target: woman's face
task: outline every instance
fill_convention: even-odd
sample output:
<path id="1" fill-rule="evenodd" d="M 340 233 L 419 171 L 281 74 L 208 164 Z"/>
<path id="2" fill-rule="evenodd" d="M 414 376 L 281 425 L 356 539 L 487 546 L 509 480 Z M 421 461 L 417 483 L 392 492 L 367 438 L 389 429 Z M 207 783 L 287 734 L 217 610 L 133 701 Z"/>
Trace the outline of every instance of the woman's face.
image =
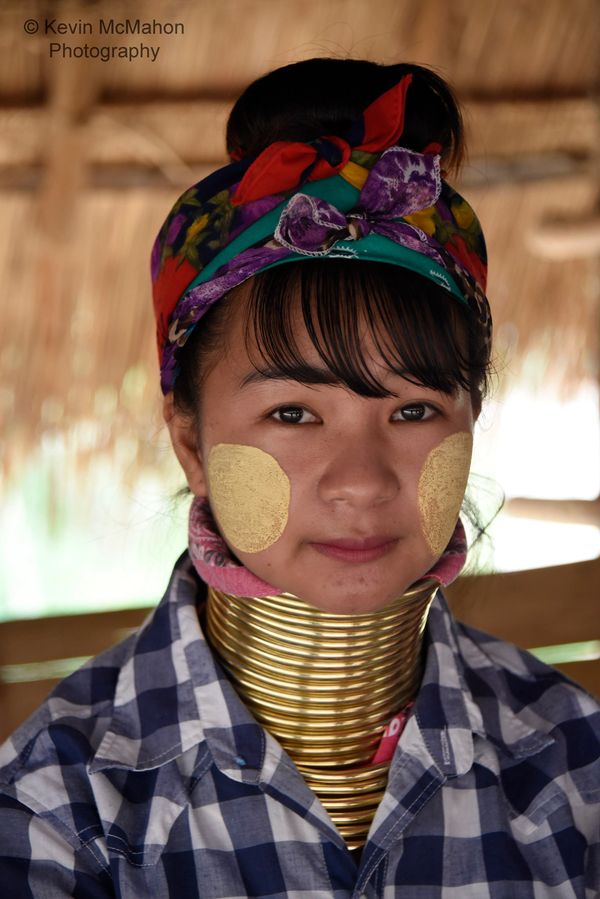
<path id="1" fill-rule="evenodd" d="M 244 340 L 244 317 L 239 303 L 232 311 L 226 347 L 204 380 L 199 401 L 201 413 L 199 435 L 188 418 L 173 409 L 172 394 L 165 399 L 165 413 L 175 449 L 193 493 L 209 497 L 221 532 L 234 555 L 256 576 L 326 611 L 361 613 L 384 607 L 422 576 L 440 556 L 454 529 L 466 483 L 470 461 L 474 415 L 469 393 L 462 389 L 452 396 L 412 384 L 386 367 L 368 337 L 364 337 L 374 373 L 395 395 L 387 398 L 365 398 L 336 383 L 310 384 L 259 375 Z M 328 377 L 300 319 L 298 344 L 306 360 Z"/>

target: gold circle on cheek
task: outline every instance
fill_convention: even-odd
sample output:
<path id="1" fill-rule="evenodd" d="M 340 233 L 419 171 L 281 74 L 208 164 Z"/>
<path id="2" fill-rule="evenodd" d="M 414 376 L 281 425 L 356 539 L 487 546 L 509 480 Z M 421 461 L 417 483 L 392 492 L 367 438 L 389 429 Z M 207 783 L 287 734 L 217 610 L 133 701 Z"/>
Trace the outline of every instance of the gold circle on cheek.
<path id="1" fill-rule="evenodd" d="M 282 534 L 287 523 L 290 498 L 290 483 L 288 477 L 274 457 L 255 446 L 231 444 L 217 444 L 211 448 L 208 458 L 208 479 L 211 507 L 226 539 L 238 550 L 249 553 L 259 552 L 271 546 Z"/>
<path id="2" fill-rule="evenodd" d="M 470 466 L 472 449 L 472 434 L 468 432 L 458 432 L 447 437 L 429 453 L 421 472 L 418 485 L 418 501 L 422 527 L 425 538 L 433 554 L 438 558 L 446 547 L 455 527 L 466 488 Z"/>

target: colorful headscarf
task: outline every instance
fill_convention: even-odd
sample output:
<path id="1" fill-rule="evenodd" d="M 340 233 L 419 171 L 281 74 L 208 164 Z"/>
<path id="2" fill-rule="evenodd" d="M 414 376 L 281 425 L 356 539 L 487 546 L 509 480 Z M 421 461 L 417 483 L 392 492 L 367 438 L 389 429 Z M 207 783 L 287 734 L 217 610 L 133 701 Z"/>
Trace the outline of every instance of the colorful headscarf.
<path id="1" fill-rule="evenodd" d="M 398 84 L 372 102 L 345 137 L 327 136 L 308 142 L 276 141 L 255 157 L 237 159 L 191 187 L 177 200 L 154 242 L 151 264 L 162 391 L 170 392 L 178 372 L 176 354 L 203 315 L 222 295 L 257 273 L 280 264 L 308 258 L 342 258 L 383 262 L 407 268 L 438 284 L 468 306 L 481 322 L 486 342 L 491 339 L 491 317 L 485 293 L 487 268 L 485 244 L 481 227 L 472 207 L 441 178 L 439 145 L 429 144 L 421 153 L 399 146 L 404 127 L 405 99 L 413 75 L 405 75 Z"/>

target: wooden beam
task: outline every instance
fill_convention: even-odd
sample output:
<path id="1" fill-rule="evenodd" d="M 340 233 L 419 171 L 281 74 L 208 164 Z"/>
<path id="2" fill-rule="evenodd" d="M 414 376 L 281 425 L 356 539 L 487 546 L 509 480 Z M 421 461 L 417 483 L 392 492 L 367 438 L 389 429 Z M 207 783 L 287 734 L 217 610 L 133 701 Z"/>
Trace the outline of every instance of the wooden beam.
<path id="1" fill-rule="evenodd" d="M 587 258 L 600 256 L 600 213 L 586 218 L 536 223 L 536 227 L 527 233 L 527 244 L 531 251 L 542 258 L 554 261 L 560 261 L 577 258 Z"/>
<path id="2" fill-rule="evenodd" d="M 167 190 L 172 194 L 174 190 L 184 190 L 197 181 L 205 177 L 224 163 L 220 160 L 211 164 L 201 164 L 170 169 L 168 173 L 162 168 L 154 168 L 149 166 L 129 165 L 87 166 L 84 189 L 93 191 L 112 190 L 134 191 L 138 189 L 151 190 Z M 44 167 L 39 165 L 5 168 L 0 168 L 0 191 L 33 192 L 38 191 L 44 179 Z"/>
<path id="3" fill-rule="evenodd" d="M 101 103 L 93 106 L 89 96 L 79 108 L 86 121 L 86 150 L 90 164 L 110 165 L 138 165 L 160 167 L 179 165 L 218 164 L 225 161 L 224 144 L 225 125 L 233 100 L 211 99 L 154 101 L 129 103 Z M 598 127 L 596 106 L 591 98 L 529 102 L 523 101 L 475 102 L 464 105 L 469 151 L 472 159 L 492 161 L 515 157 L 537 157 L 555 153 L 564 158 L 584 158 L 596 152 Z M 46 106 L 20 107 L 0 107 L 0 168 L 39 164 L 45 157 L 53 111 Z M 71 90 L 75 90 L 74 83 L 84 81 L 74 77 L 70 67 L 58 66 L 58 70 L 69 73 Z"/>
<path id="4" fill-rule="evenodd" d="M 547 165 L 545 158 L 507 161 L 471 160 L 456 183 L 458 188 L 464 191 L 475 188 L 493 190 L 516 184 L 530 184 L 542 181 L 554 184 L 574 179 L 589 178 L 591 191 L 595 185 L 594 167 L 592 161 L 564 158 L 558 162 L 554 156 L 552 167 Z M 133 164 L 87 165 L 85 187 L 93 189 L 158 189 L 173 188 L 183 190 L 226 163 L 224 159 L 215 159 L 211 162 L 162 164 L 158 168 L 151 165 Z M 45 178 L 44 167 L 40 165 L 0 167 L 0 191 L 37 191 Z M 593 236 L 588 235 L 584 253 L 576 238 L 575 232 L 580 233 L 574 223 L 573 245 L 568 257 L 591 255 L 587 248 L 590 241 L 596 241 Z M 533 252 L 538 252 L 538 245 L 533 242 L 531 248 Z"/>
<path id="5" fill-rule="evenodd" d="M 492 100 L 467 102 L 464 107 L 464 117 L 467 133 L 467 145 L 470 153 L 477 156 L 511 156 L 544 154 L 556 151 L 573 155 L 586 155 L 597 150 L 600 129 L 597 103 L 592 96 L 574 98 L 548 98 L 540 100 Z"/>
<path id="6" fill-rule="evenodd" d="M 114 611 L 17 620 L 0 623 L 0 666 L 14 665 L 65 659 L 77 655 L 93 656 L 121 639 L 132 629 L 138 627 L 150 610 L 150 606 Z"/>
<path id="7" fill-rule="evenodd" d="M 600 620 L 598 614 L 598 584 L 600 576 L 600 558 L 588 561 L 546 568 L 487 575 L 461 577 L 446 590 L 453 609 L 458 618 L 471 625 L 523 647 L 546 646 L 600 638 Z"/>
<path id="8" fill-rule="evenodd" d="M 128 105 L 102 103 L 88 109 L 86 126 L 88 159 L 92 165 L 132 165 L 162 168 L 174 165 L 223 164 L 226 160 L 224 148 L 225 124 L 232 102 L 207 100 L 201 102 L 175 101 Z M 39 164 L 44 158 L 51 118 L 50 110 L 44 106 L 25 108 L 0 107 L 0 168 Z"/>
<path id="9" fill-rule="evenodd" d="M 35 220 L 42 233 L 53 241 L 62 238 L 74 225 L 74 212 L 80 189 L 84 182 L 87 159 L 88 133 L 87 119 L 99 92 L 99 62 L 80 59 L 71 60 L 69 65 L 60 65 L 47 58 L 44 63 L 47 70 L 46 77 L 49 88 L 49 101 L 47 105 L 45 126 L 40 134 L 39 152 L 44 165 L 44 174 L 36 203 Z M 72 15 L 75 20 L 85 10 L 85 3 L 78 2 L 66 4 L 64 0 L 59 0 L 56 6 L 57 17 Z M 72 45 L 82 45 L 85 41 L 83 35 L 74 35 Z"/>
<path id="10" fill-rule="evenodd" d="M 593 156 L 579 158 L 566 153 L 553 153 L 507 157 L 492 157 L 470 158 L 457 179 L 457 184 L 461 189 L 474 188 L 491 188 L 544 181 L 555 182 L 561 179 L 585 176 L 595 179 L 595 161 Z"/>
<path id="11" fill-rule="evenodd" d="M 511 498 L 504 504 L 504 512 L 513 517 L 534 519 L 555 522 L 590 525 L 600 527 L 600 498 L 592 501 L 582 500 L 568 500 L 521 498 Z"/>

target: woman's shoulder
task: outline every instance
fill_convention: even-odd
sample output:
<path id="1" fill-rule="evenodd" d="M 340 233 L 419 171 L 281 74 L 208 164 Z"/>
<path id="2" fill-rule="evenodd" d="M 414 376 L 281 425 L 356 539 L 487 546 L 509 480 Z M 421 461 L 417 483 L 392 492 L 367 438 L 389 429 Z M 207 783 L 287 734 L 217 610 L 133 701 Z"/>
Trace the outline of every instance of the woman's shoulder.
<path id="1" fill-rule="evenodd" d="M 496 682 L 499 676 L 510 691 L 516 694 L 524 705 L 534 705 L 544 694 L 547 689 L 555 689 L 567 704 L 573 701 L 583 701 L 585 706 L 591 709 L 600 709 L 600 700 L 557 668 L 544 662 L 532 652 L 491 634 L 457 620 L 456 625 L 462 655 L 469 664 L 469 668 L 480 675 L 485 682 L 486 675 Z"/>
<path id="2" fill-rule="evenodd" d="M 515 732 L 536 735 L 544 749 L 542 760 L 554 773 L 579 771 L 582 790 L 594 793 L 596 801 L 600 801 L 600 700 L 556 668 L 543 662 L 530 652 L 462 623 L 457 623 L 457 636 L 464 665 L 463 674 L 470 693 L 480 711 L 486 731 L 498 737 L 509 727 Z"/>
<path id="3" fill-rule="evenodd" d="M 198 583 L 189 574 L 189 564 L 185 553 L 176 564 L 165 595 L 138 630 L 119 643 L 92 659 L 58 684 L 45 701 L 0 747 L 0 793 L 23 797 L 35 808 L 42 796 L 51 808 L 64 802 L 85 801 L 91 789 L 90 780 L 95 771 L 109 768 L 139 770 L 149 767 L 152 760 L 164 758 L 182 742 L 180 722 L 198 719 L 198 711 L 192 686 L 200 677 L 195 669 L 204 663 L 203 672 L 209 667 L 202 654 L 203 642 L 197 616 Z M 200 720 L 192 733 L 196 744 L 202 741 L 202 728 Z M 197 665 L 188 660 L 198 657 Z"/>
<path id="4" fill-rule="evenodd" d="M 173 673 L 173 656 L 177 654 L 183 627 L 192 623 L 198 584 L 189 575 L 189 563 L 185 552 L 176 563 L 164 596 L 139 628 L 120 642 L 91 659 L 57 685 L 42 704 L 0 747 L 0 784 L 6 784 L 23 766 L 31 767 L 33 756 L 45 751 L 49 756 L 60 755 L 60 764 L 86 763 L 94 756 L 108 728 L 127 717 L 133 728 L 137 706 L 143 704 L 143 693 L 169 681 L 176 683 Z"/>
<path id="5" fill-rule="evenodd" d="M 39 772 L 54 765 L 86 765 L 92 757 L 113 714 L 117 684 L 121 673 L 131 655 L 135 637 L 131 636 L 92 659 L 60 682 L 33 713 L 0 747 L 0 786 L 10 785 L 29 771 Z"/>
<path id="6" fill-rule="evenodd" d="M 59 683 L 45 701 L 0 747 L 0 829 L 4 828 L 6 845 L 17 858 L 25 851 L 30 839 L 52 846 L 57 839 L 62 846 L 63 860 L 88 852 L 90 865 L 95 855 L 90 847 L 93 838 L 102 833 L 102 826 L 95 799 L 95 791 L 90 774 L 90 765 L 114 715 L 116 689 L 120 674 L 131 654 L 133 641 L 131 637 L 93 659 Z M 94 876 L 102 866 L 99 857 L 92 864 Z"/>

